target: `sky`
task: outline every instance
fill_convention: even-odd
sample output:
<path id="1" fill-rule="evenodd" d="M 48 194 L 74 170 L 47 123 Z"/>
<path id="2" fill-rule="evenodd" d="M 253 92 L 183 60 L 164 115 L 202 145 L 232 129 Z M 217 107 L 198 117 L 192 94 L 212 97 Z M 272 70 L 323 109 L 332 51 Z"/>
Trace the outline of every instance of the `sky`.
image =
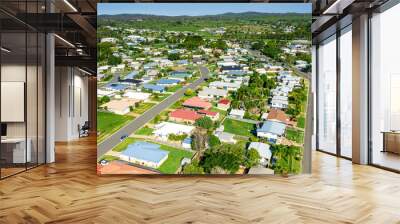
<path id="1" fill-rule="evenodd" d="M 148 14 L 153 15 L 176 16 L 186 15 L 189 16 L 214 15 L 231 12 L 236 13 L 252 11 L 252 12 L 275 13 L 286 13 L 290 12 L 299 13 L 311 13 L 311 3 L 98 3 L 98 14 L 101 15 L 106 14 L 110 15 L 121 14 Z"/>

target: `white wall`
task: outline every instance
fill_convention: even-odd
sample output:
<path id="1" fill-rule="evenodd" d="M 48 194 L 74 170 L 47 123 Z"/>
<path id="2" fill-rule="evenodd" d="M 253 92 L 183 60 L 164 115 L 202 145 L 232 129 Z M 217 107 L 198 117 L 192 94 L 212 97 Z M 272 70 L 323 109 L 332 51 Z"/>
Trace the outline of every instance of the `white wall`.
<path id="1" fill-rule="evenodd" d="M 55 95 L 55 130 L 56 128 L 55 137 L 55 141 L 69 141 L 79 138 L 78 125 L 83 125 L 88 119 L 88 78 L 81 72 L 78 69 L 70 67 L 56 67 L 56 80 L 55 84 L 56 88 Z"/>

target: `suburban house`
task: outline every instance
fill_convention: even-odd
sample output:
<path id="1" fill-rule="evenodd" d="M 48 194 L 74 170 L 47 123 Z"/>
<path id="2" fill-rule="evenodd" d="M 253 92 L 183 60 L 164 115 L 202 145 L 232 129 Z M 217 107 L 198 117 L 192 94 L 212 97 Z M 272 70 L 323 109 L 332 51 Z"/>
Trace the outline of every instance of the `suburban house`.
<path id="1" fill-rule="evenodd" d="M 185 59 L 184 60 L 180 60 L 176 61 L 176 64 L 179 65 L 188 65 L 189 63 L 189 61 Z"/>
<path id="2" fill-rule="evenodd" d="M 111 73 L 114 73 L 123 71 L 125 67 L 125 64 L 119 64 L 119 65 L 111 67 Z"/>
<path id="3" fill-rule="evenodd" d="M 149 91 L 161 93 L 165 91 L 165 86 L 156 85 L 152 84 L 144 84 L 143 87 L 145 90 L 149 90 Z"/>
<path id="4" fill-rule="evenodd" d="M 288 108 L 289 103 L 288 101 L 288 97 L 286 96 L 273 96 L 272 100 L 271 101 L 271 107 L 276 108 L 284 109 Z"/>
<path id="5" fill-rule="evenodd" d="M 230 105 L 230 100 L 228 99 L 224 99 L 226 98 L 219 100 L 217 106 L 218 109 L 225 110 L 225 111 L 229 109 Z"/>
<path id="6" fill-rule="evenodd" d="M 184 101 L 182 105 L 185 107 L 197 109 L 209 109 L 213 106 L 212 105 L 211 103 L 204 100 L 199 97 L 193 97 L 191 98 L 190 98 L 185 101 Z"/>
<path id="7" fill-rule="evenodd" d="M 107 110 L 116 114 L 123 115 L 129 113 L 131 105 L 133 108 L 135 105 L 135 103 L 140 102 L 140 100 L 123 98 L 125 99 L 117 100 L 112 100 L 103 105 L 104 108 L 107 108 Z"/>
<path id="8" fill-rule="evenodd" d="M 219 131 L 215 131 L 214 134 L 220 141 L 224 143 L 235 144 L 237 142 L 234 138 L 234 134 L 229 133 L 227 132 Z"/>
<path id="9" fill-rule="evenodd" d="M 108 38 L 103 38 L 99 41 L 101 42 L 104 43 L 102 42 L 116 43 L 117 39 L 118 38 L 106 37 Z"/>
<path id="10" fill-rule="evenodd" d="M 281 122 L 285 124 L 289 124 L 290 123 L 290 119 L 288 115 L 283 111 L 279 109 L 273 108 L 273 110 L 272 108 L 268 114 L 267 119 L 267 120 Z"/>
<path id="11" fill-rule="evenodd" d="M 247 72 L 243 70 L 226 70 L 228 71 L 224 71 L 223 74 L 235 76 L 243 76 L 247 74 Z"/>
<path id="12" fill-rule="evenodd" d="M 161 79 L 157 81 L 157 85 L 166 86 L 172 86 L 177 85 L 180 81 L 181 80 L 173 79 Z"/>
<path id="13" fill-rule="evenodd" d="M 103 73 L 109 69 L 111 67 L 109 65 L 105 65 L 103 66 L 99 66 L 97 69 L 97 73 Z"/>
<path id="14" fill-rule="evenodd" d="M 187 78 L 189 78 L 193 75 L 187 72 L 181 71 L 173 71 L 175 72 L 171 72 L 169 76 L 170 78 L 177 79 L 183 81 Z"/>
<path id="15" fill-rule="evenodd" d="M 146 75 L 152 77 L 154 77 L 158 75 L 159 73 L 159 71 L 154 69 L 150 69 L 146 71 Z"/>
<path id="16" fill-rule="evenodd" d="M 131 99 L 134 99 L 142 101 L 146 101 L 150 98 L 151 94 L 149 93 L 133 91 L 131 90 L 127 90 L 124 94 L 123 96 Z"/>
<path id="17" fill-rule="evenodd" d="M 127 149 L 121 152 L 120 157 L 123 160 L 134 163 L 153 168 L 157 168 L 164 162 L 168 159 L 169 151 L 163 150 L 160 147 L 160 145 L 148 142 L 138 141 L 128 146 Z"/>
<path id="18" fill-rule="evenodd" d="M 266 121 L 262 124 L 261 128 L 257 129 L 257 136 L 259 137 L 266 138 L 269 142 L 274 143 L 276 143 L 277 139 L 283 135 L 284 135 L 286 127 L 286 126 L 284 123 L 272 121 Z"/>
<path id="19" fill-rule="evenodd" d="M 189 137 L 185 138 L 182 142 L 182 147 L 186 149 L 191 149 L 191 147 L 192 139 Z M 190 164 L 190 161 L 189 162 Z"/>
<path id="20" fill-rule="evenodd" d="M 248 148 L 248 150 L 253 149 L 257 150 L 258 153 L 260 157 L 260 165 L 265 166 L 269 166 L 272 155 L 272 153 L 270 149 L 270 145 L 265 143 L 259 142 L 251 142 Z"/>
<path id="21" fill-rule="evenodd" d="M 245 111 L 240 109 L 232 109 L 229 114 L 230 116 L 234 118 L 241 119 L 244 117 Z"/>
<path id="22" fill-rule="evenodd" d="M 120 83 L 110 83 L 105 86 L 103 87 L 107 90 L 114 91 L 122 91 L 128 88 L 128 85 Z"/>
<path id="23" fill-rule="evenodd" d="M 106 96 L 111 97 L 115 95 L 116 93 L 116 91 L 114 90 L 108 90 L 98 89 L 97 92 L 97 96 L 100 97 Z"/>
<path id="24" fill-rule="evenodd" d="M 235 91 L 240 88 L 241 84 L 237 83 L 226 82 L 218 81 L 214 81 L 209 84 L 209 87 L 223 89 L 231 91 Z"/>
<path id="25" fill-rule="evenodd" d="M 208 117 L 212 120 L 215 121 L 219 119 L 219 113 L 217 112 L 212 111 L 208 110 L 200 110 L 199 109 L 198 114 L 204 115 Z"/>
<path id="26" fill-rule="evenodd" d="M 210 100 L 214 98 L 226 97 L 228 95 L 228 91 L 227 90 L 212 88 L 210 88 L 207 87 L 198 93 L 198 95 L 200 98 Z"/>
<path id="27" fill-rule="evenodd" d="M 147 71 L 148 70 L 155 68 L 157 65 L 157 63 L 155 62 L 151 62 L 147 63 L 143 65 L 143 69 Z"/>
<path id="28" fill-rule="evenodd" d="M 118 81 L 125 84 L 131 85 L 135 85 L 137 86 L 143 82 L 142 80 L 136 79 L 134 78 L 140 73 L 136 71 L 134 71 L 130 73 L 124 77 L 118 77 Z"/>
<path id="29" fill-rule="evenodd" d="M 169 113 L 169 119 L 170 121 L 179 122 L 183 122 L 187 123 L 194 124 L 196 120 L 202 117 L 204 117 L 203 116 L 192 110 L 178 109 Z"/>
<path id="30" fill-rule="evenodd" d="M 142 64 L 143 63 L 141 63 L 137 61 L 133 61 L 130 63 L 130 67 L 134 70 L 139 70 Z"/>
<path id="31" fill-rule="evenodd" d="M 164 140 L 167 140 L 170 134 L 179 135 L 187 134 L 188 136 L 191 135 L 191 134 L 195 128 L 196 127 L 192 126 L 180 124 L 169 122 L 163 122 L 154 126 L 155 130 L 153 132 L 154 135 Z"/>

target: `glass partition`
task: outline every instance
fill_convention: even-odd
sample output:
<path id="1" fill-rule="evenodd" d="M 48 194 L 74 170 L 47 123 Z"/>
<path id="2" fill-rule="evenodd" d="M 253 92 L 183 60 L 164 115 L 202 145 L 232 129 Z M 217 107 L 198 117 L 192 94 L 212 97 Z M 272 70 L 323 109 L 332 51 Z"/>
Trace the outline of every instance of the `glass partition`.
<path id="1" fill-rule="evenodd" d="M 371 61 L 371 90 L 370 105 L 371 111 L 370 115 L 371 125 L 370 135 L 371 139 L 371 162 L 376 165 L 396 170 L 400 170 L 400 102 L 399 98 L 400 94 L 400 70 L 398 57 L 400 50 L 400 46 L 398 43 L 400 38 L 400 34 L 396 28 L 400 19 L 400 4 L 399 4 L 382 13 L 374 15 L 371 19 Z"/>
<path id="2" fill-rule="evenodd" d="M 317 64 L 318 72 L 318 85 L 317 90 L 318 94 L 317 99 L 317 110 L 318 114 L 317 121 L 317 149 L 336 154 L 336 91 L 336 78 L 337 74 L 336 67 L 336 35 L 333 35 L 319 45 L 318 52 L 318 66 Z"/>
<path id="3" fill-rule="evenodd" d="M 4 178 L 36 166 L 45 163 L 45 57 L 45 35 L 40 32 L 7 14 L 0 12 L 0 50 L 1 54 L 0 61 L 0 113 L 1 133 L 0 156 L 0 178 Z M 28 2 L 18 2 L 18 3 L 7 1 L 1 1 L 0 6 L 9 9 L 14 9 L 19 13 L 29 12 L 30 13 L 35 13 L 42 9 L 39 6 L 42 1 Z"/>
<path id="4" fill-rule="evenodd" d="M 352 26 L 350 25 L 341 31 L 339 50 L 340 54 L 340 155 L 349 158 L 353 157 L 352 156 Z"/>

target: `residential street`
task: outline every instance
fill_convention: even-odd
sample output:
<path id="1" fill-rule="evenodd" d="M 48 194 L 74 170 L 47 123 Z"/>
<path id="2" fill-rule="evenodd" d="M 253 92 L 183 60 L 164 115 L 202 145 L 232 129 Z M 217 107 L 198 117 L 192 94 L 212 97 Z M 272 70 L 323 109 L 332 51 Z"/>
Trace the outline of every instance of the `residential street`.
<path id="1" fill-rule="evenodd" d="M 108 151 L 117 145 L 120 141 L 121 136 L 125 135 L 129 135 L 134 132 L 140 128 L 155 117 L 156 115 L 161 113 L 165 109 L 180 99 L 184 94 L 187 89 L 196 89 L 199 85 L 203 83 L 208 76 L 209 72 L 207 68 L 203 66 L 199 66 L 201 74 L 200 78 L 194 82 L 189 85 L 185 86 L 161 102 L 150 109 L 116 132 L 109 137 L 98 145 L 98 152 L 97 157 L 99 158 L 103 155 Z"/>
<path id="2" fill-rule="evenodd" d="M 311 154 L 313 127 L 314 129 L 313 122 L 314 118 L 313 105 L 313 101 L 314 101 L 312 92 L 311 87 L 311 74 L 302 72 L 297 69 L 296 67 L 287 65 L 285 66 L 291 69 L 291 70 L 309 80 L 309 87 L 308 96 L 307 111 L 306 124 L 305 129 L 304 142 L 303 165 L 302 163 L 303 169 L 303 173 L 310 173 L 311 171 Z M 270 61 L 271 59 L 264 55 L 259 52 L 260 51 L 250 49 L 250 48 L 251 47 L 247 46 L 248 51 L 255 56 L 266 59 L 266 60 Z"/>

